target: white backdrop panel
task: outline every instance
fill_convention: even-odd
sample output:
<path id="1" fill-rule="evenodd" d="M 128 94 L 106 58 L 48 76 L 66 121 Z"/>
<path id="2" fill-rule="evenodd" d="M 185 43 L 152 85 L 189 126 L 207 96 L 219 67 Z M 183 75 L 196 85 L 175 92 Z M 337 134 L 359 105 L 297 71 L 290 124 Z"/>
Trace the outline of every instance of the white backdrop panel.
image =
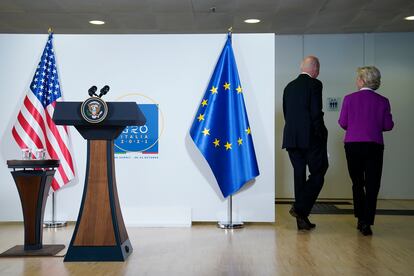
<path id="1" fill-rule="evenodd" d="M 221 35 L 55 35 L 54 43 L 61 86 L 65 101 L 83 101 L 87 96 L 87 89 L 94 84 L 100 87 L 106 84 L 111 85 L 111 90 L 104 100 L 111 101 L 130 93 L 138 93 L 150 97 L 158 103 L 164 117 L 164 130 L 159 142 L 159 158 L 151 160 L 130 159 L 126 160 L 116 159 L 116 168 L 119 196 L 125 220 L 128 225 L 188 225 L 192 221 L 215 221 L 225 218 L 228 204 L 221 196 L 211 172 L 187 135 L 198 104 L 203 94 L 227 36 Z M 274 34 L 233 34 L 233 44 L 259 164 L 260 174 L 255 183 L 234 197 L 233 204 L 235 217 L 245 221 L 274 221 L 274 199 L 275 195 L 274 154 Z M 0 221 L 22 220 L 21 209 L 17 192 L 10 174 L 5 164 L 6 160 L 19 158 L 19 150 L 11 137 L 11 129 L 38 62 L 46 40 L 46 35 L 5 35 L 0 35 L 0 59 L 2 63 L 0 74 L 2 89 L 0 96 L 0 115 L 4 118 L 0 123 L 3 132 L 1 138 L 1 158 L 0 175 L 2 180 L 0 198 Z M 86 143 L 72 126 L 70 132 L 72 140 L 77 179 L 57 193 L 57 219 L 76 220 L 82 194 L 86 159 Z M 45 218 L 50 219 L 50 203 Z"/>

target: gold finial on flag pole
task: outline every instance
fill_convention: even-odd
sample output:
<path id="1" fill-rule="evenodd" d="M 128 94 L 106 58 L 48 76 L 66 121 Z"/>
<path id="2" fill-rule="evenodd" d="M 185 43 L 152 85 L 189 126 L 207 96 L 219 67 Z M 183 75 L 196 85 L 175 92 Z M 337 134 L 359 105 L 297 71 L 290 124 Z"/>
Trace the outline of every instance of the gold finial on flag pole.
<path id="1" fill-rule="evenodd" d="M 53 31 L 52 27 L 49 27 L 48 30 L 48 34 L 51 34 Z"/>
<path id="2" fill-rule="evenodd" d="M 233 28 L 231 25 L 228 29 L 228 31 L 227 36 L 229 40 L 230 38 L 230 44 L 231 42 L 232 32 Z"/>

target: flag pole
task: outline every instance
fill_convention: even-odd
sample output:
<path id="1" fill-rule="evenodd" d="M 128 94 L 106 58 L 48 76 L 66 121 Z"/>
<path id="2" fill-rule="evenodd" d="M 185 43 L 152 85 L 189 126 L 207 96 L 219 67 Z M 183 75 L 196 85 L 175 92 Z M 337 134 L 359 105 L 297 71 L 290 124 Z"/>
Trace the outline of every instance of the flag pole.
<path id="1" fill-rule="evenodd" d="M 47 221 L 43 223 L 44 228 L 59 228 L 67 226 L 67 222 L 65 221 L 56 221 L 56 211 L 55 213 L 56 206 L 55 191 L 53 191 L 52 196 L 52 219 L 51 221 Z"/>
<path id="2" fill-rule="evenodd" d="M 55 213 L 56 206 L 55 191 L 53 191 L 52 194 L 52 220 L 50 221 L 44 222 L 43 226 L 45 227 L 43 228 L 59 228 L 64 227 L 68 224 L 67 223 L 66 221 L 56 221 L 56 211 Z M 51 27 L 48 28 L 48 34 L 51 35 L 49 34 L 53 33 L 53 28 Z"/>
<path id="3" fill-rule="evenodd" d="M 223 196 L 227 198 L 228 206 L 227 222 L 218 222 L 218 227 L 224 229 L 234 229 L 243 227 L 243 223 L 234 221 L 233 216 L 232 195 L 238 191 L 243 185 L 247 181 L 254 178 L 260 174 L 259 172 L 250 129 L 243 97 L 241 83 L 239 77 L 232 46 L 232 36 L 233 28 L 229 26 L 225 44 L 217 62 L 209 83 L 197 112 L 189 133 L 195 144 L 210 166 L 210 168 L 215 176 Z M 245 180 L 240 179 L 240 174 L 244 176 Z M 228 129 L 228 125 L 236 126 Z M 214 129 L 211 134 L 210 137 L 210 129 Z M 228 70 L 222 70 L 222 68 L 228 68 Z M 230 108 L 235 106 L 238 108 Z M 206 121 L 204 116 L 207 116 Z"/>
<path id="4" fill-rule="evenodd" d="M 228 198 L 228 220 L 224 222 L 218 222 L 218 227 L 222 229 L 237 229 L 244 228 L 244 226 L 243 222 L 235 222 L 233 221 L 232 210 L 232 196 L 231 194 Z"/>

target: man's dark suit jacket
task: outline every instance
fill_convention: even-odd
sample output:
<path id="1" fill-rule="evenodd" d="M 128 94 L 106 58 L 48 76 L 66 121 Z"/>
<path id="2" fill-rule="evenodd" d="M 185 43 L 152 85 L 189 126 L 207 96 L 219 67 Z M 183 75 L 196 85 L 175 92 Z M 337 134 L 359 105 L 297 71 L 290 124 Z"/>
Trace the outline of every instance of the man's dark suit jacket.
<path id="1" fill-rule="evenodd" d="M 296 148 L 307 149 L 316 143 L 326 142 L 327 138 L 327 130 L 324 124 L 322 108 L 322 84 L 319 80 L 312 78 L 306 74 L 300 74 L 297 78 L 289 83 L 284 90 L 283 99 L 283 108 L 285 123 L 282 148 Z"/>

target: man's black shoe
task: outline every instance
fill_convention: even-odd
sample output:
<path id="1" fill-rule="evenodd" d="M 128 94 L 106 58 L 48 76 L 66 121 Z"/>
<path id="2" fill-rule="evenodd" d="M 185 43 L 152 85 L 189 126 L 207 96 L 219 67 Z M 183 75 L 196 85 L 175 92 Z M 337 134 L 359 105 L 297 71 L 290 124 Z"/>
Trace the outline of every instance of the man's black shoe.
<path id="1" fill-rule="evenodd" d="M 293 217 L 298 218 L 299 216 L 296 212 L 296 211 L 294 207 L 293 205 L 289 211 L 289 214 Z"/>
<path id="2" fill-rule="evenodd" d="M 302 219 L 311 227 L 309 228 L 315 228 L 316 226 L 316 224 L 309 222 L 311 221 L 307 218 L 309 217 L 306 217 Z"/>
<path id="3" fill-rule="evenodd" d="M 310 230 L 312 229 L 310 225 L 302 218 L 300 217 L 296 217 L 297 225 L 298 230 Z"/>

